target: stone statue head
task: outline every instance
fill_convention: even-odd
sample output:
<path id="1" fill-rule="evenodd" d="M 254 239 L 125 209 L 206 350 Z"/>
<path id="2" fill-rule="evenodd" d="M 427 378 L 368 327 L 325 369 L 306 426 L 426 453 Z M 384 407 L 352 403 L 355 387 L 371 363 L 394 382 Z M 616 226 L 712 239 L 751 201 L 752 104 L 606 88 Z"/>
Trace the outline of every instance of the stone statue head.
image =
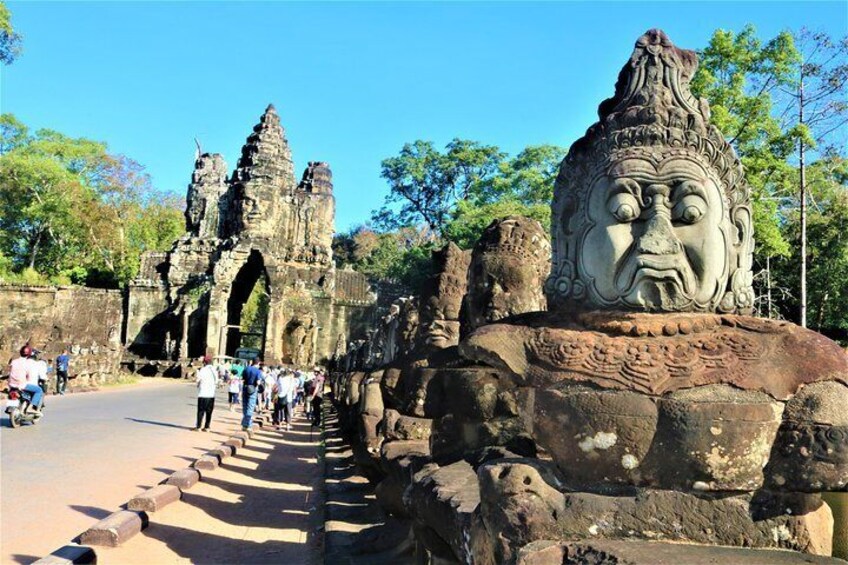
<path id="1" fill-rule="evenodd" d="M 550 259 L 551 247 L 544 229 L 537 221 L 521 216 L 510 216 L 503 219 L 493 221 L 486 229 L 474 248 L 468 273 L 468 289 L 463 304 L 463 333 L 467 333 L 478 327 L 516 314 L 546 310 L 543 290 L 545 282 L 550 272 Z"/>
<path id="2" fill-rule="evenodd" d="M 559 170 L 552 207 L 553 267 L 546 287 L 550 308 L 576 305 L 591 308 L 670 312 L 685 311 L 751 312 L 753 300 L 752 273 L 753 233 L 749 191 L 738 156 L 711 123 L 707 101 L 693 97 L 688 85 L 698 66 L 696 53 L 675 47 L 661 30 L 650 30 L 640 37 L 630 60 L 620 72 L 614 96 L 599 106 L 599 120 L 571 148 Z"/>
<path id="3" fill-rule="evenodd" d="M 419 317 L 418 340 L 421 345 L 430 349 L 444 349 L 458 344 L 460 327 L 459 316 L 462 300 L 466 291 L 468 265 L 470 261 L 470 251 L 463 251 L 453 243 L 449 243 L 443 248 L 433 252 L 434 272 L 429 285 L 422 294 Z"/>

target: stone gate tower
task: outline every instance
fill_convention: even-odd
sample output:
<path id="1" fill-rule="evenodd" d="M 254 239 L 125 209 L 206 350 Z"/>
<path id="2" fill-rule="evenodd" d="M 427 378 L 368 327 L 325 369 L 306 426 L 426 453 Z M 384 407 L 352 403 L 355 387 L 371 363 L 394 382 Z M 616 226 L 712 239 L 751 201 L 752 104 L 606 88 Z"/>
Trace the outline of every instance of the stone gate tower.
<path id="1" fill-rule="evenodd" d="M 262 337 L 264 358 L 270 362 L 313 363 L 328 358 L 340 336 L 348 339 L 352 326 L 368 318 L 376 298 L 364 276 L 350 271 L 335 271 L 331 249 L 335 209 L 331 170 L 326 162 L 310 162 L 299 184 L 295 178 L 290 148 L 275 108 L 270 104 L 244 145 L 234 173 L 227 179 L 227 167 L 222 155 L 206 153 L 198 156 L 187 195 L 186 232 L 167 253 L 145 253 L 137 279 L 130 286 L 126 342 L 130 351 L 146 358 L 183 358 L 203 355 L 234 354 L 240 343 L 243 329 L 239 327 L 243 306 L 258 280 L 263 282 L 269 297 L 267 323 Z"/>

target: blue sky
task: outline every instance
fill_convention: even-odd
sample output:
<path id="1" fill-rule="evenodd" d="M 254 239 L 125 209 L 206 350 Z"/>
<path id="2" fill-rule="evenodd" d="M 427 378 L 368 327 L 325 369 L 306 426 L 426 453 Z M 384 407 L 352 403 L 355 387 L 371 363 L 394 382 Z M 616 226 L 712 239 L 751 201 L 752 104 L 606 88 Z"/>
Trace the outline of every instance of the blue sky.
<path id="1" fill-rule="evenodd" d="M 747 23 L 755 24 L 762 39 L 803 25 L 841 37 L 848 28 L 848 2 L 828 2 L 692 2 L 436 3 L 8 2 L 15 28 L 24 36 L 24 53 L 13 65 L 0 70 L 0 106 L 34 128 L 48 127 L 64 133 L 107 142 L 112 152 L 125 154 L 145 165 L 157 189 L 184 194 L 193 166 L 195 136 L 206 151 L 223 153 L 231 170 L 248 135 L 269 101 L 275 104 L 287 133 L 298 175 L 310 160 L 328 160 L 334 172 L 338 231 L 367 220 L 382 201 L 388 187 L 379 176 L 381 160 L 397 153 L 404 143 L 425 138 L 442 146 L 455 136 L 497 145 L 513 154 L 530 144 L 552 143 L 568 146 L 595 120 L 598 102 L 612 94 L 615 79 L 639 35 L 651 27 L 663 28 L 679 47 L 702 48 L 716 28 L 739 30 Z"/>

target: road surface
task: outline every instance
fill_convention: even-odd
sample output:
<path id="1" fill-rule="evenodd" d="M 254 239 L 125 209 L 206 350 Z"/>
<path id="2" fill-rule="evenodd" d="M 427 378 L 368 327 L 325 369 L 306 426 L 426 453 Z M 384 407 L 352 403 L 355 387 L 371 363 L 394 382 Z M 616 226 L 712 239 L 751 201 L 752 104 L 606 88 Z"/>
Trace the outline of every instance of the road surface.
<path id="1" fill-rule="evenodd" d="M 0 434 L 0 563 L 27 563 L 46 555 L 75 537 L 99 519 L 118 509 L 137 493 L 158 483 L 173 471 L 184 467 L 203 452 L 221 442 L 236 428 L 234 419 L 223 420 L 222 416 L 227 413 L 226 392 L 219 392 L 210 433 L 192 432 L 196 410 L 196 388 L 191 382 L 158 380 L 99 392 L 47 397 L 45 415 L 37 425 L 11 429 L 4 411 Z"/>

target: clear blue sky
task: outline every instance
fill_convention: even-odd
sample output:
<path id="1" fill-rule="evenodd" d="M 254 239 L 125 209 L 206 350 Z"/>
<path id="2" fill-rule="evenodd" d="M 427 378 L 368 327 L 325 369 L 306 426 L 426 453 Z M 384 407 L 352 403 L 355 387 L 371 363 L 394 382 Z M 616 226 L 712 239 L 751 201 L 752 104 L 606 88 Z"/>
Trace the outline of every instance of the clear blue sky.
<path id="1" fill-rule="evenodd" d="M 747 23 L 755 24 L 762 39 L 803 25 L 841 37 L 848 27 L 848 2 L 614 3 L 610 2 L 528 3 L 325 3 L 90 2 L 8 2 L 16 29 L 24 36 L 24 54 L 11 66 L 2 69 L 0 105 L 33 128 L 43 127 L 107 142 L 111 151 L 125 154 L 145 165 L 157 189 L 184 194 L 193 167 L 194 137 L 200 138 L 204 151 L 223 153 L 231 170 L 247 136 L 268 103 L 273 101 L 286 128 L 298 175 L 310 160 L 328 160 L 334 172 L 338 231 L 367 220 L 388 191 L 379 175 L 381 159 L 396 154 L 405 142 L 426 138 L 442 146 L 455 136 L 497 145 L 513 154 L 528 144 L 571 144 L 595 120 L 597 104 L 611 94 L 618 71 L 627 59 L 638 36 L 651 27 L 663 28 L 679 47 L 702 48 L 716 28 L 739 30 Z"/>

